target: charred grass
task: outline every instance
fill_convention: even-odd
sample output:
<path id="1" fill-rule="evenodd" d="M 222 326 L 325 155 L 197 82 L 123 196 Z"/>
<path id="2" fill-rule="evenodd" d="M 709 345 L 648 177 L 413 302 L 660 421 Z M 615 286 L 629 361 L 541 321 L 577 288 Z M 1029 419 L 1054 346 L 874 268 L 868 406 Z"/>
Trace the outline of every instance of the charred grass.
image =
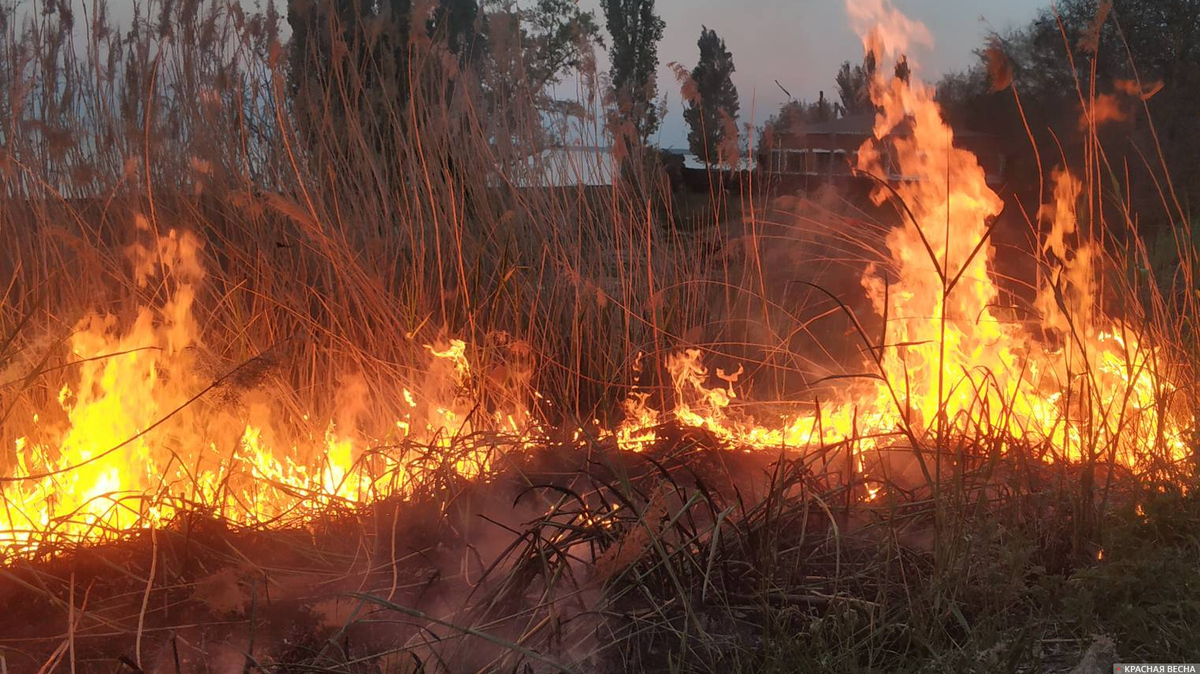
<path id="1" fill-rule="evenodd" d="M 869 504 L 853 498 L 812 458 L 731 453 L 703 434 L 673 429 L 649 452 L 635 455 L 598 444 L 583 453 L 550 447 L 522 457 L 489 481 L 457 484 L 412 499 L 333 511 L 298 528 L 240 528 L 197 512 L 182 515 L 168 526 L 101 546 L 52 551 L 3 569 L 1 639 L 8 671 L 287 672 L 629 671 L 734 672 L 845 671 L 981 672 L 1090 671 L 1085 663 L 1157 658 L 1183 661 L 1196 655 L 1199 502 L 1174 483 L 1140 485 L 1122 480 L 1123 493 L 1100 519 L 1095 538 L 1078 543 L 1078 505 L 1063 495 L 1079 483 L 1079 469 L 1000 467 L 1011 474 L 940 499 L 896 485 Z"/>

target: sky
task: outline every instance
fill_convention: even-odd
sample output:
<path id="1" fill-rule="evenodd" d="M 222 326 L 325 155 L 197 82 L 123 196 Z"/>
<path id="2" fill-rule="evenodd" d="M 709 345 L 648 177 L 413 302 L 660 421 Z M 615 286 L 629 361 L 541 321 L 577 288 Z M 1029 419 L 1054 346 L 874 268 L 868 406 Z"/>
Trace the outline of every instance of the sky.
<path id="1" fill-rule="evenodd" d="M 834 78 L 838 67 L 843 61 L 861 62 L 862 47 L 847 18 L 843 0 L 657 0 L 657 8 L 666 25 L 660 48 L 659 94 L 666 94 L 669 108 L 657 143 L 663 147 L 686 147 L 687 128 L 683 118 L 679 90 L 668 64 L 674 60 L 690 70 L 700 55 L 696 43 L 703 25 L 714 30 L 724 39 L 737 68 L 734 78 L 741 101 L 741 122 L 762 123 L 788 99 L 775 79 L 797 99 L 815 101 L 822 89 L 829 98 L 836 98 Z M 974 62 L 973 52 L 988 33 L 1022 26 L 1051 0 L 894 0 L 895 6 L 911 18 L 925 23 L 935 39 L 935 48 L 908 55 L 917 75 L 928 81 L 936 81 L 944 72 L 963 69 Z M 581 0 L 581 7 L 594 10 L 601 27 L 604 19 L 597 0 Z M 607 60 L 601 53 L 599 66 L 607 71 Z"/>

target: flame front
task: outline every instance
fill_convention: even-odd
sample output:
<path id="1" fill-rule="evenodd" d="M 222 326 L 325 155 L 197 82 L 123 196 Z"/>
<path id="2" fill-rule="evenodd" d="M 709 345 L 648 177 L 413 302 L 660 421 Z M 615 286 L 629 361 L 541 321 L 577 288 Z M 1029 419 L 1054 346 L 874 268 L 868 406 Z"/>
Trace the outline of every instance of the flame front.
<path id="1" fill-rule="evenodd" d="M 478 396 L 470 390 L 478 385 L 462 339 L 426 346 L 425 396 L 403 389 L 396 392 L 410 411 L 395 421 L 386 437 L 368 437 L 354 428 L 351 399 L 364 395 L 353 378 L 338 395 L 339 415 L 321 430 L 298 431 L 278 422 L 268 401 L 254 398 L 235 406 L 205 404 L 238 369 L 213 382 L 202 376 L 192 304 L 204 274 L 199 262 L 200 244 L 192 235 L 173 231 L 155 238 L 144 220 L 137 221 L 139 233 L 155 244 L 131 248 L 136 282 L 144 288 L 156 282 L 172 290 L 159 307 L 141 307 L 130 327 L 123 329 L 114 315 L 90 314 L 79 323 L 70 339 L 74 377 L 56 395 L 61 419 L 50 413 L 32 415 L 31 433 L 16 438 L 3 487 L 4 507 L 0 512 L 0 543 L 7 558 L 44 544 L 104 541 L 130 530 L 154 526 L 186 509 L 205 511 L 241 524 L 301 522 L 335 503 L 354 504 L 411 493 L 414 471 L 445 468 L 467 479 L 489 473 L 493 448 L 471 439 L 480 428 L 503 429 L 520 438 L 518 444 L 534 442 L 539 432 L 524 411 L 499 405 L 491 414 L 471 414 Z"/>
<path id="2" fill-rule="evenodd" d="M 1097 252 L 1090 243 L 1067 244 L 1077 229 L 1076 208 L 1081 184 L 1065 170 L 1055 173 L 1054 201 L 1040 213 L 1051 225 L 1043 247 L 1048 268 L 1034 304 L 1042 327 L 1037 335 L 999 309 L 989 228 L 1005 204 L 987 185 L 985 173 L 974 154 L 955 146 L 953 132 L 943 119 L 932 89 L 914 76 L 884 76 L 911 43 L 930 43 L 929 32 L 881 0 L 848 0 L 848 10 L 877 65 L 870 93 L 877 110 L 873 138 L 859 148 L 856 167 L 864 177 L 878 181 L 872 195 L 878 205 L 893 199 L 903 203 L 903 224 L 887 234 L 888 260 L 868 267 L 861 281 L 876 313 L 886 319 L 884 339 L 867 344 L 873 381 L 847 389 L 838 399 L 822 402 L 815 411 L 765 425 L 728 410 L 733 388 L 712 383 L 696 349 L 669 359 L 676 402 L 672 417 L 682 425 L 707 429 L 728 443 L 745 448 L 808 450 L 849 442 L 855 454 L 855 478 L 866 483 L 868 499 L 878 493 L 865 466 L 873 450 L 896 446 L 938 450 L 955 438 L 1000 439 L 1002 448 L 1034 452 L 1045 461 L 1111 461 L 1140 473 L 1177 463 L 1188 457 L 1192 418 L 1173 412 L 1176 391 L 1162 353 L 1145 332 L 1124 321 L 1106 321 L 1097 307 Z M 628 401 L 628 424 L 617 435 L 628 448 L 641 449 L 654 438 L 638 427 L 662 416 L 646 408 L 645 398 Z"/>
<path id="3" fill-rule="evenodd" d="M 886 236 L 888 259 L 868 267 L 861 280 L 876 314 L 887 319 L 881 341 L 866 346 L 872 379 L 861 379 L 806 413 L 765 422 L 732 407 L 742 370 L 709 372 L 698 349 L 686 349 L 666 359 L 674 397 L 669 408 L 657 409 L 648 393 L 635 392 L 624 403 L 625 422 L 605 434 L 624 450 L 640 451 L 656 443 L 662 421 L 705 430 L 732 448 L 803 452 L 835 446 L 850 448 L 852 478 L 863 485 L 862 498 L 875 498 L 882 486 L 873 476 L 879 452 L 892 448 L 941 451 L 955 438 L 991 438 L 1002 451 L 1027 451 L 1048 462 L 1109 461 L 1143 473 L 1186 458 L 1193 419 L 1178 412 L 1166 356 L 1133 318 L 1109 322 L 1097 307 L 1098 250 L 1068 242 L 1077 236 L 1080 183 L 1065 170 L 1055 173 L 1054 201 L 1039 214 L 1051 227 L 1041 249 L 1047 265 L 1034 305 L 1042 327 L 1036 334 L 1000 308 L 988 228 L 1004 207 L 974 155 L 955 146 L 953 132 L 943 120 L 932 89 L 914 77 L 883 76 L 911 43 L 929 42 L 928 32 L 880 0 L 849 1 L 850 13 L 879 65 L 870 91 L 877 110 L 874 138 L 859 149 L 856 169 L 879 180 L 872 197 L 879 203 L 898 198 L 905 206 L 903 222 Z M 142 308 L 127 327 L 103 312 L 85 316 L 70 339 L 71 360 L 56 406 L 30 416 L 28 433 L 15 439 L 5 472 L 0 537 L 7 558 L 46 543 L 110 540 L 125 531 L 157 525 L 185 509 L 200 509 L 242 524 L 302 521 L 337 503 L 355 504 L 413 492 L 415 475 L 435 463 L 467 479 L 491 473 L 493 444 L 474 439 L 482 432 L 504 433 L 519 451 L 539 442 L 544 430 L 518 395 L 503 395 L 504 404 L 482 405 L 489 387 L 505 389 L 507 373 L 480 376 L 473 368 L 471 344 L 453 339 L 425 346 L 424 386 L 388 392 L 409 410 L 374 435 L 358 428 L 349 412 L 307 428 L 283 424 L 268 401 L 251 399 L 233 407 L 205 404 L 216 384 L 200 375 L 201 332 L 191 311 L 204 276 L 198 240 L 183 231 L 156 236 L 144 220 L 137 223 L 144 245 L 131 249 L 136 283 L 146 288 L 169 288 L 164 302 Z M 352 377 L 343 385 L 341 411 L 367 394 Z"/>

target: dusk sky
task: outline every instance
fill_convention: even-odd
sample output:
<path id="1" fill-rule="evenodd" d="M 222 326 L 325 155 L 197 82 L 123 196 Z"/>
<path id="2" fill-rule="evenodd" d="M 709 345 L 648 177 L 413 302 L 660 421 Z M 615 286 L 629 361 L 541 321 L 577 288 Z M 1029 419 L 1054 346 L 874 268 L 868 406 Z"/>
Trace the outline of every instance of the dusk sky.
<path id="1" fill-rule="evenodd" d="M 863 49 L 847 18 L 843 0 L 658 0 L 658 12 L 667 24 L 660 48 L 659 94 L 667 94 L 670 110 L 662 128 L 659 143 L 665 147 L 685 147 L 687 130 L 682 117 L 679 90 L 667 65 L 676 60 L 691 70 L 699 55 L 696 43 L 703 24 L 718 32 L 731 52 L 737 69 L 734 78 L 741 100 L 741 123 L 752 120 L 759 125 L 788 99 L 773 81 L 778 80 L 796 99 L 816 100 L 821 89 L 831 98 L 837 66 L 844 60 L 860 61 Z M 973 51 L 990 31 L 1019 26 L 1033 18 L 1039 8 L 1049 5 L 1050 0 L 894 0 L 895 6 L 911 18 L 925 23 L 935 38 L 935 47 L 909 56 L 918 64 L 917 75 L 932 81 L 946 71 L 960 69 L 973 62 Z M 598 0 L 580 0 L 585 7 L 594 8 L 599 22 L 604 26 Z M 607 69 L 606 59 L 600 66 Z"/>

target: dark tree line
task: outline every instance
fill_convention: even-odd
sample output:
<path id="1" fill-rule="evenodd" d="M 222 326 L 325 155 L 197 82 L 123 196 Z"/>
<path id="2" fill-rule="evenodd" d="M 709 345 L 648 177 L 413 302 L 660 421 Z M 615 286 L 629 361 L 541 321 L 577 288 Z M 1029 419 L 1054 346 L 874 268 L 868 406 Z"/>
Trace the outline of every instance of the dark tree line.
<path id="1" fill-rule="evenodd" d="M 1105 184 L 1124 185 L 1143 219 L 1162 212 L 1163 196 L 1170 204 L 1173 219 L 1192 216 L 1200 198 L 1200 26 L 1200 0 L 1060 0 L 1056 12 L 1045 10 L 1027 26 L 993 38 L 977 52 L 979 60 L 970 69 L 945 76 L 938 86 L 938 96 L 951 122 L 957 126 L 1000 134 L 1013 153 L 1007 175 L 1013 187 L 1031 189 L 1039 177 L 1030 132 L 1040 151 L 1043 166 L 1062 163 L 1060 154 L 1075 166 L 1081 165 L 1087 140 L 1094 129 L 1104 153 L 1095 159 Z"/>
<path id="2" fill-rule="evenodd" d="M 293 33 L 288 46 L 288 84 L 294 111 L 301 128 L 328 147 L 331 135 L 343 144 L 363 136 L 380 145 L 379 151 L 394 152 L 397 134 L 410 124 L 410 100 L 424 106 L 443 106 L 465 72 L 472 72 L 477 106 L 485 116 L 506 108 L 517 90 L 540 98 L 539 107 L 552 107 L 545 89 L 585 62 L 589 44 L 602 42 L 594 16 L 570 0 L 536 0 L 525 8 L 493 2 L 482 6 L 475 0 L 292 0 L 287 18 Z"/>
<path id="3" fill-rule="evenodd" d="M 439 0 L 427 17 L 413 16 L 413 0 L 297 0 L 290 3 L 287 16 L 293 34 L 289 42 L 289 83 L 294 99 L 303 98 L 304 103 L 324 102 L 335 115 L 348 114 L 347 108 L 361 96 L 383 96 L 396 108 L 402 108 L 411 92 L 409 53 L 414 23 L 425 38 L 439 40 L 465 64 L 483 50 L 483 37 L 477 29 L 479 8 L 475 0 Z"/>
<path id="4" fill-rule="evenodd" d="M 287 17 L 292 33 L 287 52 L 288 85 L 293 116 L 313 156 L 335 160 L 353 145 L 386 159 L 407 145 L 406 133 L 426 115 L 458 110 L 458 120 L 445 119 L 446 124 L 482 124 L 496 143 L 515 129 L 542 126 L 541 113 L 573 109 L 571 104 L 552 100 L 549 87 L 590 61 L 591 45 L 605 43 L 593 13 L 581 10 L 576 0 L 467 0 L 291 0 Z M 610 130 L 624 142 L 646 146 L 662 122 L 657 92 L 658 44 L 665 28 L 652 0 L 602 0 L 601 6 L 610 37 Z M 534 98 L 535 104 L 522 109 L 523 120 L 508 119 L 518 107 L 512 102 Z"/>

